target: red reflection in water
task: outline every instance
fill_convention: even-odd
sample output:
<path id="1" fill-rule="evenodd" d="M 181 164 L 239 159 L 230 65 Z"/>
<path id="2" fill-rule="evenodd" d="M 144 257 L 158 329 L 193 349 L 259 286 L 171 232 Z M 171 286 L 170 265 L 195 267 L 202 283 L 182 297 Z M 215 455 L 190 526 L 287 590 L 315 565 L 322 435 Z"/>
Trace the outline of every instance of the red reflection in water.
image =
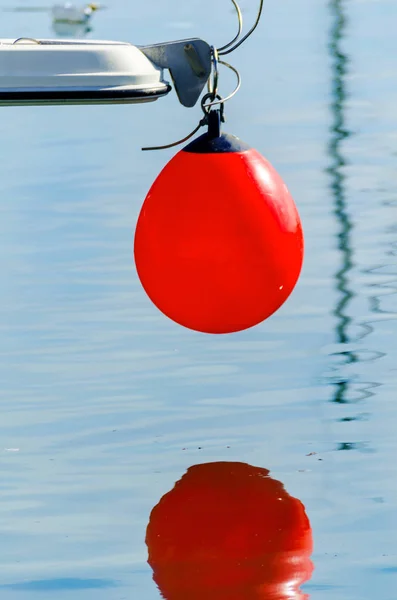
<path id="1" fill-rule="evenodd" d="M 186 473 L 152 510 L 146 536 L 149 555 L 148 561 L 153 570 L 153 577 L 165 600 L 307 600 L 308 596 L 298 588 L 311 577 L 313 567 L 310 557 L 313 547 L 311 527 L 302 503 L 288 494 L 281 483 L 271 478 L 268 470 L 243 463 L 217 462 L 190 467 Z"/>

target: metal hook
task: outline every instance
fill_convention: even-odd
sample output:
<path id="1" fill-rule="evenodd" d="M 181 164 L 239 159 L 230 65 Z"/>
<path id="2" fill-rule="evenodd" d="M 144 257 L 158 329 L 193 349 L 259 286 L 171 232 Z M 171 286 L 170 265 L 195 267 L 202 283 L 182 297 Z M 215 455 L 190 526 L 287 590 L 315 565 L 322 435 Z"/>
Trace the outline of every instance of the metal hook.
<path id="1" fill-rule="evenodd" d="M 222 122 L 225 122 L 224 115 L 224 100 L 218 93 L 215 97 L 210 93 L 206 93 L 208 94 L 204 95 L 201 101 L 201 107 L 204 113 L 204 115 L 208 115 L 211 111 L 211 107 L 215 104 L 219 105 L 219 110 Z M 209 98 L 212 102 L 210 103 L 206 103 Z"/>
<path id="2" fill-rule="evenodd" d="M 221 64 L 232 70 L 236 75 L 237 79 L 237 83 L 235 88 L 231 94 L 224 98 L 221 97 L 218 93 L 214 94 L 214 90 L 217 90 L 217 79 L 218 75 L 216 66 L 216 83 L 212 82 L 209 86 L 210 91 L 204 95 L 201 101 L 201 107 L 204 113 L 204 117 L 200 121 L 196 128 L 189 134 L 183 138 L 175 142 L 168 144 L 159 146 L 147 147 L 142 148 L 143 151 L 161 150 L 171 148 L 179 145 L 185 142 L 196 134 L 201 127 L 208 125 L 211 108 L 215 106 L 219 106 L 219 112 L 220 122 L 225 122 L 224 113 L 224 104 L 236 94 L 241 85 L 241 78 L 237 69 L 225 61 L 217 61 L 216 65 L 220 64 Z M 214 57 L 217 55 L 215 48 Z"/>
<path id="3" fill-rule="evenodd" d="M 240 85 L 240 78 L 237 70 L 222 61 L 218 61 L 218 53 L 215 47 L 211 47 L 211 54 L 213 66 L 212 80 L 210 76 L 208 83 L 208 93 L 204 95 L 201 101 L 201 107 L 204 113 L 204 116 L 194 130 L 182 139 L 172 143 L 159 146 L 145 147 L 141 148 L 144 151 L 163 150 L 177 146 L 185 142 L 195 135 L 200 128 L 206 125 L 209 125 L 210 110 L 213 105 L 220 105 L 219 116 L 220 122 L 224 122 L 224 102 L 235 94 Z M 225 64 L 235 71 L 238 77 L 238 85 L 232 94 L 228 97 L 224 99 L 217 93 L 219 75 L 218 64 L 222 64 Z M 207 100 L 211 100 L 211 102 L 206 104 Z"/>
<path id="4" fill-rule="evenodd" d="M 204 115 L 195 129 L 181 140 L 166 145 L 141 148 L 145 151 L 171 148 L 185 142 L 193 136 L 202 126 L 211 125 L 211 135 L 216 134 L 220 132 L 219 127 L 220 122 L 224 122 L 224 104 L 236 94 L 241 85 L 241 77 L 239 71 L 229 63 L 219 59 L 218 57 L 231 53 L 248 39 L 257 27 L 259 23 L 263 10 L 264 0 L 260 0 L 258 13 L 254 24 L 248 32 L 240 39 L 243 22 L 241 10 L 236 0 L 231 0 L 236 10 L 238 19 L 238 33 L 230 42 L 217 50 L 215 47 L 211 47 L 211 59 L 212 65 L 211 72 L 207 83 L 208 93 L 204 95 L 201 101 L 201 105 Z M 223 98 L 218 94 L 219 72 L 219 65 L 223 65 L 233 71 L 237 78 L 236 88 L 227 96 Z M 215 106 L 220 106 L 216 111 L 210 109 Z"/>

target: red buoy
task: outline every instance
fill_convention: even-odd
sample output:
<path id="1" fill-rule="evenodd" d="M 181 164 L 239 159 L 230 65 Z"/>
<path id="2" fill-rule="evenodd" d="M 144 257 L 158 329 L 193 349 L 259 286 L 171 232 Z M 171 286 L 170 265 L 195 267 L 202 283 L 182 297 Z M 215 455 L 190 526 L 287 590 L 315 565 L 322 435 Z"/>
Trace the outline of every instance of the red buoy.
<path id="1" fill-rule="evenodd" d="M 165 167 L 152 186 L 144 202 L 137 224 L 134 248 L 136 266 L 141 283 L 152 301 L 164 314 L 185 327 L 207 333 L 231 333 L 254 326 L 273 314 L 285 301 L 291 293 L 299 277 L 303 259 L 303 235 L 300 219 L 293 200 L 280 176 L 265 158 L 232 135 L 223 134 L 213 139 L 205 133 L 180 151 Z"/>
<path id="2" fill-rule="evenodd" d="M 268 470 L 237 462 L 217 462 L 192 466 L 171 491 L 165 494 L 151 513 L 146 535 L 149 556 L 148 561 L 153 571 L 153 577 L 165 600 L 288 600 L 307 600 L 308 596 L 300 591 L 300 586 L 311 577 L 313 567 L 310 557 L 313 547 L 311 527 L 302 502 L 288 494 L 281 483 L 271 478 Z"/>

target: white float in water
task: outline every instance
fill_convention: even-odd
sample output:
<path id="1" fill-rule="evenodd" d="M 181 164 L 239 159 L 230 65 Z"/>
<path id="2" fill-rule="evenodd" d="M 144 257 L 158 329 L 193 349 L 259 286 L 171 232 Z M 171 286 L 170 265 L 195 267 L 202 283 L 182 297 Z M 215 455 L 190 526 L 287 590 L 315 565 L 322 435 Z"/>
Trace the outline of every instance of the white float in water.
<path id="1" fill-rule="evenodd" d="M 53 21 L 74 24 L 87 24 L 90 20 L 92 15 L 99 7 L 99 5 L 93 3 L 86 5 L 88 6 L 80 7 L 76 6 L 68 2 L 67 3 L 54 5 L 52 9 L 52 17 Z"/>

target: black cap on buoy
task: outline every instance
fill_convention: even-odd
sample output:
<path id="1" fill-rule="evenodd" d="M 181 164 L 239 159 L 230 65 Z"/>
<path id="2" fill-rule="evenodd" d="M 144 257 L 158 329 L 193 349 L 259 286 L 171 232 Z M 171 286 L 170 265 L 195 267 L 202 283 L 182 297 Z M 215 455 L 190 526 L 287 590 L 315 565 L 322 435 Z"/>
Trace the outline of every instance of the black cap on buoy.
<path id="1" fill-rule="evenodd" d="M 221 133 L 221 123 L 223 120 L 223 116 L 220 110 L 210 110 L 207 116 L 208 131 L 204 134 L 193 141 L 183 148 L 184 152 L 204 154 L 219 153 L 228 153 L 243 152 L 251 149 L 248 145 L 235 136 L 225 133 Z"/>
<path id="2" fill-rule="evenodd" d="M 219 137 L 213 138 L 209 137 L 208 133 L 205 133 L 183 148 L 183 152 L 204 154 L 219 153 L 241 153 L 250 150 L 250 146 L 235 136 L 223 132 Z"/>

